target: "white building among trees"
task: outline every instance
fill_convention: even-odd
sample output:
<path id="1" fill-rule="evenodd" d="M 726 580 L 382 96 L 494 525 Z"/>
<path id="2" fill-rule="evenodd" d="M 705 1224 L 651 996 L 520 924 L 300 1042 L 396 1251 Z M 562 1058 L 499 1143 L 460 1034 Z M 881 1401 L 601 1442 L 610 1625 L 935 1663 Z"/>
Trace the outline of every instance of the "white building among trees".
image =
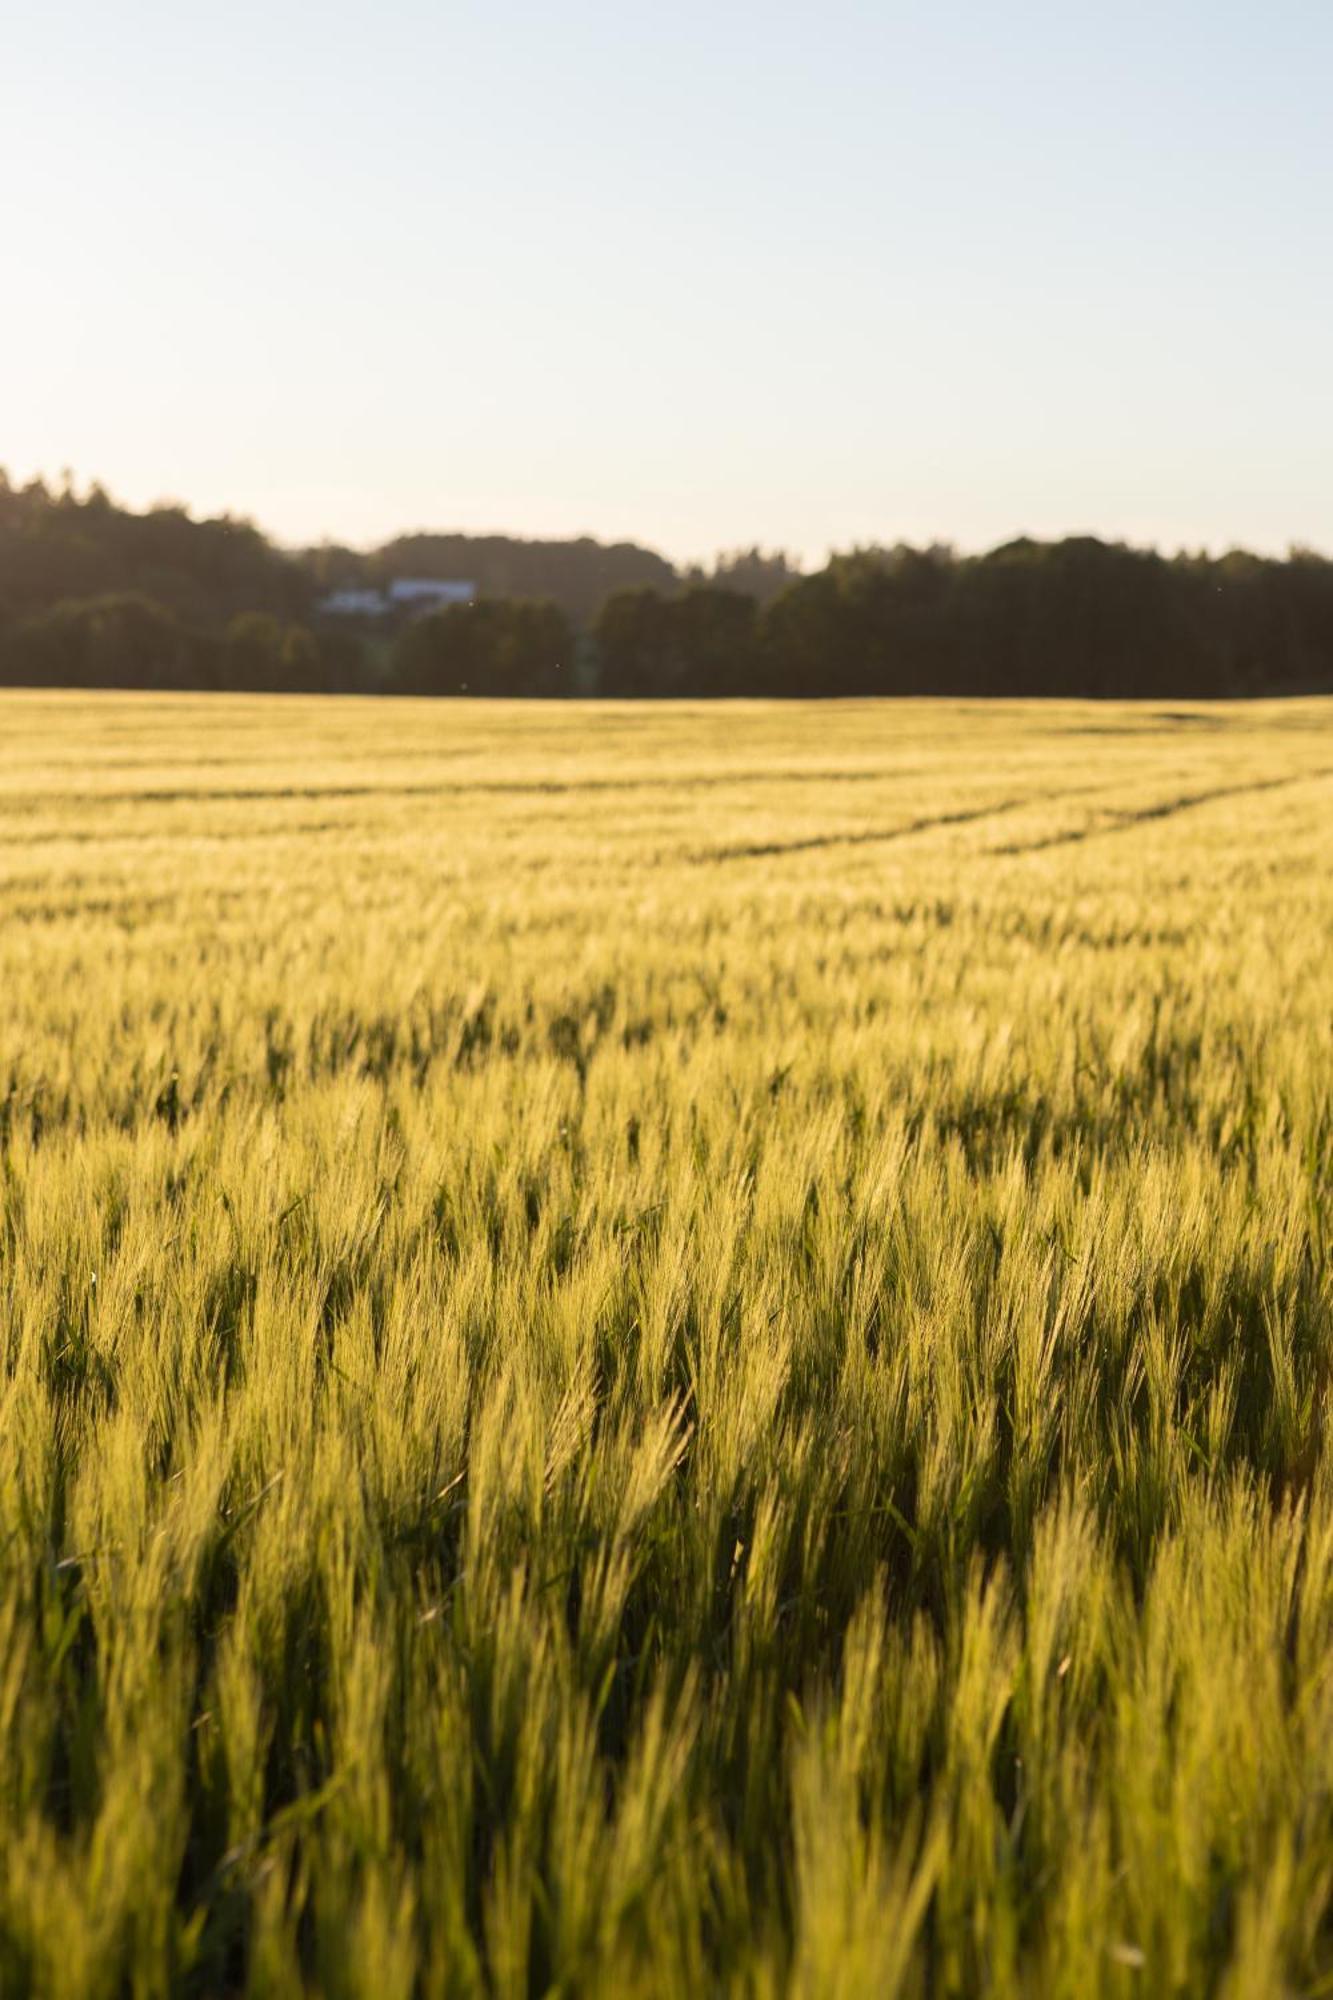
<path id="1" fill-rule="evenodd" d="M 415 616 L 456 604 L 468 604 L 476 600 L 477 588 L 473 581 L 447 579 L 402 578 L 393 580 L 384 589 L 360 587 L 335 590 L 319 601 L 317 609 L 321 615 L 333 617 L 382 618 L 394 614 Z"/>

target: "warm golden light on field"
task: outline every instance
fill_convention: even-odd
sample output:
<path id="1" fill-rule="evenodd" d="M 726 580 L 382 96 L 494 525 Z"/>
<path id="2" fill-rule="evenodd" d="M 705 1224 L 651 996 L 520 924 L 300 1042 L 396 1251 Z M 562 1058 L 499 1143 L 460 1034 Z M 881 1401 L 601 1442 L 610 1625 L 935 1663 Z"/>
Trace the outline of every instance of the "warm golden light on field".
<path id="1" fill-rule="evenodd" d="M 1333 1459 L 1329 1449 L 1333 705 L 576 705 L 0 694 L 0 1982 L 7 1992 L 842 1993 L 1129 1991 L 1144 1964 L 1258 1995 L 1327 1976 L 1327 1802 L 1333 1783 Z"/>

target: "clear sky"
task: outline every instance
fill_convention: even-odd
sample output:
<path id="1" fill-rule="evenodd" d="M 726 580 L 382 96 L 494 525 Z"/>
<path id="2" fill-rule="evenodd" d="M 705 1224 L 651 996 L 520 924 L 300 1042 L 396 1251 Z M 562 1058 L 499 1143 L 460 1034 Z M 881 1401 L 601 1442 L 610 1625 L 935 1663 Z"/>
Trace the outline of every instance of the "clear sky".
<path id="1" fill-rule="evenodd" d="M 565 4 L 208 0 L 0 0 L 0 460 L 16 478 L 68 467 L 137 505 L 165 497 L 248 514 L 284 538 L 372 540 L 414 525 L 638 538 L 683 558 L 758 540 L 819 560 L 830 545 L 938 537 L 976 548 L 1016 534 L 1088 531 L 1174 546 L 1333 544 L 1333 8 L 1324 0 L 1086 0 L 782 6 L 770 0 L 570 0 Z"/>

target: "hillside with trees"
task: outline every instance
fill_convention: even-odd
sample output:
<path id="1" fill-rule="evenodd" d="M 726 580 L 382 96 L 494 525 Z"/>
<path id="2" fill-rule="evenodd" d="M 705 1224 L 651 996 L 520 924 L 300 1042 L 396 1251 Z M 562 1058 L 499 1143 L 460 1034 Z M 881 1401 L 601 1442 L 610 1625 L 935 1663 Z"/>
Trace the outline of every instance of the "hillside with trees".
<path id="1" fill-rule="evenodd" d="M 444 534 L 404 535 L 375 550 L 282 550 L 245 520 L 198 520 L 175 504 L 133 513 L 102 491 L 12 485 L 0 474 L 0 683 L 12 685 L 646 698 L 920 695 L 1202 698 L 1333 691 L 1333 562 L 1301 549 L 1281 561 L 1245 553 L 1164 555 L 1082 536 L 1046 543 L 1023 538 L 978 556 L 939 547 L 857 548 L 804 575 L 784 556 L 751 548 L 719 557 L 712 570 L 682 569 L 637 545 Z M 383 620 L 335 617 L 320 608 L 333 590 L 382 590 L 400 577 L 471 582 L 476 601 Z"/>
<path id="2" fill-rule="evenodd" d="M 551 601 L 572 621 L 581 624 L 591 621 L 608 595 L 622 588 L 649 587 L 667 591 L 676 588 L 676 571 L 664 557 L 632 544 L 604 545 L 588 537 L 562 541 L 523 540 L 505 536 L 420 533 L 400 536 L 369 553 L 328 545 L 304 552 L 297 560 L 322 589 L 382 587 L 399 575 L 436 580 L 464 579 L 474 583 L 482 597 Z"/>

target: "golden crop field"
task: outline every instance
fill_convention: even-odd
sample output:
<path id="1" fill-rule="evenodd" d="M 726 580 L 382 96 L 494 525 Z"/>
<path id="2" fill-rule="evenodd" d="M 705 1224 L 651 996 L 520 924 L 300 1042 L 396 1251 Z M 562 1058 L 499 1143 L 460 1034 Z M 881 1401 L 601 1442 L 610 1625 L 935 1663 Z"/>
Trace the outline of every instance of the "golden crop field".
<path id="1" fill-rule="evenodd" d="M 1159 710 L 1101 705 L 576 706 L 4 693 L 0 721 L 0 1986 L 8 1994 L 632 1995 L 1311 1994 L 1333 1990 L 1333 837 L 1333 703 Z"/>

